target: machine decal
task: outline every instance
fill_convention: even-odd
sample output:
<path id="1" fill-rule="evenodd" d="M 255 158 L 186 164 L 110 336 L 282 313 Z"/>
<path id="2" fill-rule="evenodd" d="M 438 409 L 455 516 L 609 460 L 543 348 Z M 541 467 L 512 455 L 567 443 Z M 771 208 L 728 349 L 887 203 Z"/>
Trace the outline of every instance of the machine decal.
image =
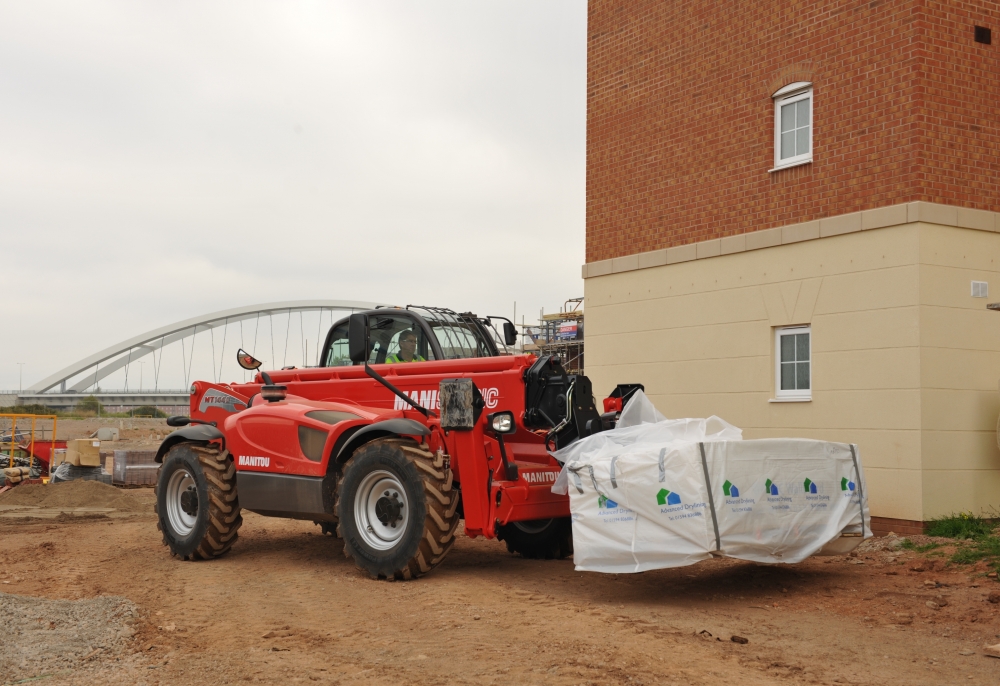
<path id="1" fill-rule="evenodd" d="M 231 395 L 216 389 L 208 389 L 201 399 L 199 407 L 199 412 L 204 412 L 211 408 L 217 408 L 231 413 L 235 413 L 246 409 L 246 403 L 239 399 Z"/>
<path id="2" fill-rule="evenodd" d="M 270 459 L 269 457 L 255 456 L 248 456 L 242 455 L 238 457 L 238 466 L 263 467 L 269 467 Z"/>
<path id="3" fill-rule="evenodd" d="M 433 389 L 429 390 L 424 390 L 402 391 L 417 403 L 423 407 L 436 410 L 440 409 L 439 393 L 438 389 Z M 496 408 L 499 402 L 499 389 L 494 387 L 481 389 L 486 408 L 491 409 Z M 398 396 L 394 398 L 393 410 L 402 410 L 411 409 L 410 405 Z"/>
<path id="4" fill-rule="evenodd" d="M 531 483 L 549 484 L 555 482 L 559 472 L 557 471 L 536 471 L 534 472 L 521 472 L 521 476 L 526 482 Z"/>

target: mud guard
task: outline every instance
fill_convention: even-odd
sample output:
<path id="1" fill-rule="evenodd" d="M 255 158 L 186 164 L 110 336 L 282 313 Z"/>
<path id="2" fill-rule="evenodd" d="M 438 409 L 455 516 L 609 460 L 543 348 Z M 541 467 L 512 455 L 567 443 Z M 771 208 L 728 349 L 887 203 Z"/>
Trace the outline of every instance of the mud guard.
<path id="1" fill-rule="evenodd" d="M 350 455 L 356 448 L 362 444 L 379 437 L 391 435 L 412 436 L 424 436 L 430 434 L 430 430 L 423 424 L 413 419 L 401 418 L 395 418 L 374 423 L 355 432 L 351 437 L 338 451 L 333 459 L 339 462 L 341 457 Z"/>
<path id="2" fill-rule="evenodd" d="M 176 444 L 183 442 L 195 442 L 206 443 L 221 440 L 224 446 L 224 435 L 217 427 L 205 424 L 197 424 L 185 427 L 171 433 L 163 441 L 157 451 L 154 462 L 161 463 L 165 454 Z"/>

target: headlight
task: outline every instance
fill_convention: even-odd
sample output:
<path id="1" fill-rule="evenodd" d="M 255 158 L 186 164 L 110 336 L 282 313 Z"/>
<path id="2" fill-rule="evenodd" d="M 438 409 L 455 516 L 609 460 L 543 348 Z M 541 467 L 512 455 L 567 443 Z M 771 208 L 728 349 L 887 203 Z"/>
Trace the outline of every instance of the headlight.
<path id="1" fill-rule="evenodd" d="M 197 388 L 195 384 L 191 384 L 189 392 L 193 396 L 197 394 Z"/>
<path id="2" fill-rule="evenodd" d="M 513 412 L 497 412 L 489 415 L 488 420 L 488 424 L 492 431 L 501 434 L 506 434 L 513 433 L 516 429 Z"/>

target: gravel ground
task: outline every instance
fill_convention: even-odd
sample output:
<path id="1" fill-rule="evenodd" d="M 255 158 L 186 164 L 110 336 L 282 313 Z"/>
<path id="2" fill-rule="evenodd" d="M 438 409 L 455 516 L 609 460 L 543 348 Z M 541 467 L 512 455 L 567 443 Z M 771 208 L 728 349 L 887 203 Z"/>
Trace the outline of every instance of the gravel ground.
<path id="1" fill-rule="evenodd" d="M 130 601 L 120 596 L 106 596 L 77 600 L 58 600 L 0 593 L 0 626 L 2 630 L 2 649 L 0 653 L 0 677 L 7 683 L 15 683 L 22 679 L 67 673 L 77 670 L 91 671 L 130 653 L 135 631 L 133 625 L 138 617 L 138 608 Z"/>

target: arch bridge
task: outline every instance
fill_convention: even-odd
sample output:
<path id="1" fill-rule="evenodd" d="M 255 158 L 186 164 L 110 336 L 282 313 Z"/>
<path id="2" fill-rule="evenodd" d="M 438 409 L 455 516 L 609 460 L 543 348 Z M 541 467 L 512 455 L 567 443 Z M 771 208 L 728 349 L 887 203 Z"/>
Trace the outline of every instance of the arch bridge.
<path id="1" fill-rule="evenodd" d="M 80 360 L 49 376 L 18 395 L 19 402 L 43 404 L 56 409 L 73 408 L 84 398 L 93 395 L 104 405 L 125 407 L 150 406 L 187 406 L 189 383 L 199 377 L 220 381 L 229 368 L 234 374 L 244 374 L 235 363 L 235 350 L 240 347 L 265 360 L 270 369 L 285 366 L 289 359 L 289 343 L 294 341 L 290 358 L 305 367 L 311 358 L 309 346 L 312 333 L 317 359 L 320 345 L 330 325 L 346 313 L 378 307 L 383 303 L 349 300 L 295 300 L 238 307 L 191 318 L 152 330 L 125 340 Z M 102 382 L 122 384 L 121 388 L 110 390 L 102 387 Z M 269 333 L 261 338 L 262 323 L 266 325 Z M 165 372 L 163 360 L 174 357 Z M 150 380 L 145 368 L 150 363 Z M 201 344 L 196 358 L 196 344 Z M 212 370 L 205 374 L 209 362 Z"/>

